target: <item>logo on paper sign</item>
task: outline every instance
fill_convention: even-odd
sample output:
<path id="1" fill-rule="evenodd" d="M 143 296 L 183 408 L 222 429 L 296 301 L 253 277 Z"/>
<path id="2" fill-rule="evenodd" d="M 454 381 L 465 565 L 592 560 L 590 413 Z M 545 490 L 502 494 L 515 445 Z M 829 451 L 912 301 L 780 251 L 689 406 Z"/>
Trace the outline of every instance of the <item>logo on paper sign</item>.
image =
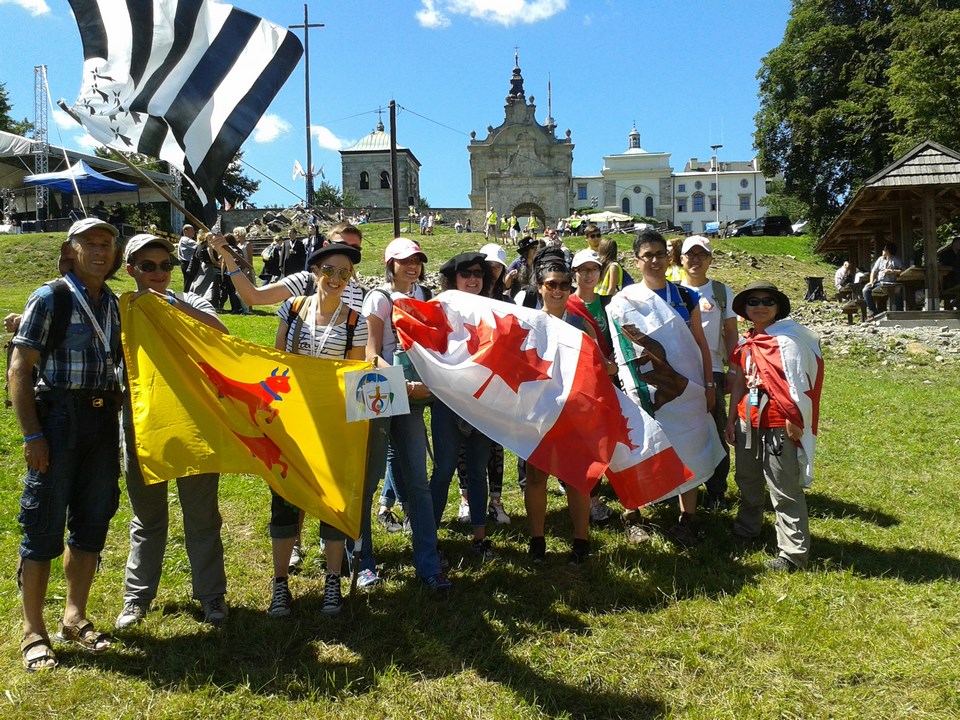
<path id="1" fill-rule="evenodd" d="M 356 402 L 378 417 L 387 412 L 392 404 L 394 396 L 389 381 L 383 374 L 376 372 L 368 372 L 361 377 L 358 383 L 355 395 Z"/>

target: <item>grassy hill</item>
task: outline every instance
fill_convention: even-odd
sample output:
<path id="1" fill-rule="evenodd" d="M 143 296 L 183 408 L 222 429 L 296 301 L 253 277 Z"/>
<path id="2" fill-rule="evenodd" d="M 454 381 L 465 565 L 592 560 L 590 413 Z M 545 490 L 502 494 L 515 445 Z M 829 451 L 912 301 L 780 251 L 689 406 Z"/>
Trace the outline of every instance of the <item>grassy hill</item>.
<path id="1" fill-rule="evenodd" d="M 732 511 L 705 516 L 703 541 L 684 551 L 659 536 L 642 547 L 627 546 L 618 519 L 593 533 L 595 558 L 581 569 L 567 568 L 562 559 L 571 532 L 564 501 L 552 482 L 548 514 L 548 563 L 532 569 L 524 558 L 528 533 L 512 455 L 506 461 L 504 503 L 514 523 L 490 529 L 499 558 L 481 568 L 469 557 L 466 529 L 449 520 L 441 531 L 441 545 L 452 563 L 453 592 L 443 601 L 423 592 L 414 580 L 408 537 L 374 532 L 387 583 L 371 593 L 348 599 L 342 616 L 327 619 L 319 613 L 323 586 L 315 524 L 310 523 L 308 570 L 292 580 L 296 616 L 286 621 L 266 618 L 269 587 L 269 494 L 261 478 L 229 475 L 220 483 L 232 618 L 219 633 L 198 623 L 198 607 L 190 600 L 189 573 L 175 492 L 171 496 L 171 535 L 160 594 L 144 624 L 121 635 L 122 645 L 98 658 L 59 646 L 60 670 L 37 678 L 24 674 L 16 651 L 21 614 L 12 570 L 20 531 L 15 519 L 23 465 L 20 434 L 9 408 L 0 413 L 0 553 L 7 559 L 0 583 L 0 683 L 0 718 L 369 718 L 950 718 L 960 716 L 957 638 L 960 634 L 960 557 L 956 461 L 960 442 L 960 367 L 918 366 L 908 373 L 874 355 L 841 356 L 828 349 L 816 481 L 809 497 L 813 543 L 812 569 L 804 573 L 773 575 L 762 567 L 774 543 L 772 526 L 765 529 L 764 546 L 742 551 L 731 541 Z M 719 241 L 715 275 L 737 287 L 759 277 L 772 278 L 799 302 L 807 275 L 827 275 L 802 238 Z M 0 309 L 18 310 L 31 289 L 51 275 L 59 236 L 0 237 Z M 120 610 L 130 514 L 125 496 L 112 526 L 90 605 L 92 618 L 106 630 Z M 432 271 L 455 252 L 480 248 L 482 236 L 442 233 L 423 240 Z M 276 319 L 266 307 L 252 317 L 224 316 L 233 332 L 261 342 L 272 337 Z M 377 274 L 390 228 L 367 226 L 362 273 Z M 59 563 L 54 563 L 46 616 L 52 628 L 62 610 L 64 585 Z M 650 511 L 654 524 L 671 524 L 675 509 L 663 505 Z"/>

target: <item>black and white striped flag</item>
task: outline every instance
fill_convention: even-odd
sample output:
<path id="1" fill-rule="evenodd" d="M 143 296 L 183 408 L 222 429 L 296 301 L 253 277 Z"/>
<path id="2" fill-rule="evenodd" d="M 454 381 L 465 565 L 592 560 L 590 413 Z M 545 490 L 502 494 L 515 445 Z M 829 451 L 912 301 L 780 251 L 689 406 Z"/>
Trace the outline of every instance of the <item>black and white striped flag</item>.
<path id="1" fill-rule="evenodd" d="M 256 16 L 215 0 L 69 0 L 80 30 L 84 54 L 83 83 L 73 110 L 90 136 L 112 148 L 162 158 L 182 170 L 206 205 L 226 168 L 299 61 L 303 48 L 297 36 Z"/>

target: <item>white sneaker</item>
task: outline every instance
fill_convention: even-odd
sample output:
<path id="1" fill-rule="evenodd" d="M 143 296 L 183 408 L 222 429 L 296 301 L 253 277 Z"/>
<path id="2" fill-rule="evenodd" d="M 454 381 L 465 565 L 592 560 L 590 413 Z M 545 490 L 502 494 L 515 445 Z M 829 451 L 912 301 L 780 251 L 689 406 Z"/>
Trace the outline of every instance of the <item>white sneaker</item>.
<path id="1" fill-rule="evenodd" d="M 510 524 L 511 520 L 510 516 L 505 513 L 501 499 L 498 498 L 490 500 L 488 511 L 488 516 L 495 524 L 504 525 Z"/>
<path id="2" fill-rule="evenodd" d="M 600 524 L 609 521 L 614 515 L 613 510 L 603 502 L 598 500 L 590 506 L 590 522 L 594 524 Z"/>
<path id="3" fill-rule="evenodd" d="M 469 505 L 467 501 L 461 498 L 459 505 L 457 518 L 459 522 L 465 523 L 469 523 L 471 518 Z"/>
<path id="4" fill-rule="evenodd" d="M 148 609 L 146 605 L 132 601 L 126 601 L 115 623 L 116 629 L 124 629 L 141 622 L 146 617 Z"/>

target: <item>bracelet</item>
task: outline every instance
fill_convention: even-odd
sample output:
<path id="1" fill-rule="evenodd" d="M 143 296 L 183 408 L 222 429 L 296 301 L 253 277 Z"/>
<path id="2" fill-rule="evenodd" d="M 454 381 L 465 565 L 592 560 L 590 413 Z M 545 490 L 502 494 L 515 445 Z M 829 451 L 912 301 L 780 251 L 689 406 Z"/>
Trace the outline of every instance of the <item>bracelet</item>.
<path id="1" fill-rule="evenodd" d="M 713 388 L 716 386 L 714 382 L 708 382 L 704 384 L 706 388 Z"/>
<path id="2" fill-rule="evenodd" d="M 168 301 L 171 306 L 175 305 L 176 300 L 176 296 L 173 294 L 168 294 Z"/>
<path id="3" fill-rule="evenodd" d="M 26 443 L 44 437 L 44 434 L 41 432 L 23 437 L 23 442 Z"/>
<path id="4" fill-rule="evenodd" d="M 239 267 L 235 270 L 226 272 L 226 276 L 230 277 L 234 275 L 239 274 L 243 271 L 239 268 Z"/>

